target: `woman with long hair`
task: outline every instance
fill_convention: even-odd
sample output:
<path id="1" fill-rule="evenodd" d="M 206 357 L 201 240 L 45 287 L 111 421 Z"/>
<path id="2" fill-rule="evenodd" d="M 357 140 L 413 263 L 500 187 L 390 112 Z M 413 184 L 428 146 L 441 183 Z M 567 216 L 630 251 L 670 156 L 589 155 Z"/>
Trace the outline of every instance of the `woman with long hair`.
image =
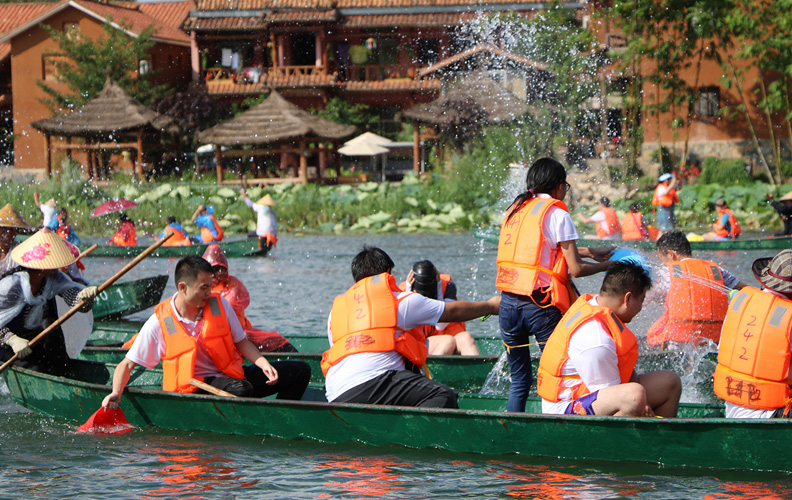
<path id="1" fill-rule="evenodd" d="M 524 412 L 528 394 L 532 381 L 532 365 L 528 346 L 532 334 L 541 350 L 566 310 L 578 296 L 569 276 L 582 277 L 608 270 L 607 259 L 614 248 L 577 248 L 576 241 L 579 237 L 573 221 L 563 200 L 571 187 L 566 181 L 566 171 L 562 164 L 552 158 L 540 158 L 527 170 L 526 191 L 516 197 L 508 211 L 501 228 L 497 260 L 497 273 L 496 286 L 502 293 L 499 317 L 502 338 L 506 347 L 511 375 L 511 384 L 507 412 Z M 597 262 L 584 261 L 585 257 Z"/>

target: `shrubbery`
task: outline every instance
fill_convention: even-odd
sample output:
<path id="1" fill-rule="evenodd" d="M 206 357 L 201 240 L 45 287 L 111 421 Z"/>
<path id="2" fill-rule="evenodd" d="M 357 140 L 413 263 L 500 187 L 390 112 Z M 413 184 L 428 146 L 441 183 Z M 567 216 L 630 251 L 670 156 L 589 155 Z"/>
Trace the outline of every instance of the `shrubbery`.
<path id="1" fill-rule="evenodd" d="M 703 161 L 701 174 L 698 181 L 701 184 L 720 184 L 726 186 L 750 184 L 753 180 L 743 160 L 720 160 L 716 158 L 708 157 Z"/>

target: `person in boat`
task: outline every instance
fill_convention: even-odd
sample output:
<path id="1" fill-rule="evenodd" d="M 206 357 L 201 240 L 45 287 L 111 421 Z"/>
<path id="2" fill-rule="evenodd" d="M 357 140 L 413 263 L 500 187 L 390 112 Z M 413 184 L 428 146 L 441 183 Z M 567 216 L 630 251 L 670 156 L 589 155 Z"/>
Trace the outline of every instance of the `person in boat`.
<path id="1" fill-rule="evenodd" d="M 112 392 L 103 400 L 102 407 L 117 408 L 132 370 L 137 365 L 152 369 L 162 361 L 163 369 L 163 391 L 170 392 L 191 393 L 199 390 L 189 382 L 194 378 L 237 396 L 260 398 L 277 393 L 278 399 L 301 400 L 310 378 L 310 366 L 301 361 L 285 361 L 269 363 L 246 337 L 242 326 L 228 301 L 211 291 L 213 282 L 211 265 L 200 256 L 186 256 L 177 263 L 174 276 L 177 287 L 176 293 L 156 306 L 154 314 L 146 321 L 125 357 L 114 372 Z M 243 366 L 243 358 L 252 364 Z"/>
<path id="2" fill-rule="evenodd" d="M 74 245 L 80 245 L 81 241 L 74 231 L 71 225 L 68 221 L 68 209 L 61 207 L 52 221 L 50 228 L 55 230 L 58 235 L 62 237 L 66 241 Z"/>
<path id="3" fill-rule="evenodd" d="M 67 369 L 68 359 L 63 333 L 59 327 L 31 348 L 29 342 L 58 318 L 55 296 L 60 296 L 70 308 L 85 299 L 86 303 L 80 312 L 90 312 L 98 287 L 86 287 L 73 281 L 59 269 L 69 266 L 75 262 L 79 252 L 74 246 L 68 244 L 48 228 L 43 228 L 11 250 L 10 255 L 15 267 L 6 272 L 0 281 L 0 356 L 5 362 L 15 354 L 22 360 L 21 366 L 54 374 L 61 374 Z"/>
<path id="4" fill-rule="evenodd" d="M 674 212 L 674 205 L 680 201 L 676 191 L 676 175 L 668 173 L 661 175 L 658 180 L 658 184 L 655 189 L 651 204 L 656 207 L 656 221 L 658 228 L 658 237 L 666 232 L 674 230 L 676 222 Z"/>
<path id="5" fill-rule="evenodd" d="M 600 198 L 598 211 L 589 218 L 582 214 L 578 214 L 583 223 L 595 223 L 596 233 L 598 238 L 606 240 L 614 240 L 621 239 L 621 228 L 618 217 L 615 211 L 611 206 L 611 200 L 604 196 Z"/>
<path id="6" fill-rule="evenodd" d="M 578 295 L 569 276 L 582 277 L 605 271 L 611 263 L 607 261 L 614 248 L 578 248 L 576 242 L 579 238 L 575 225 L 563 201 L 571 187 L 566 181 L 566 171 L 561 163 L 549 158 L 540 158 L 527 170 L 526 191 L 515 198 L 507 213 L 501 228 L 497 258 L 496 286 L 502 293 L 499 315 L 499 324 L 510 367 L 511 383 L 507 412 L 524 412 L 529 390 L 532 383 L 532 367 L 529 346 L 533 335 L 541 350 L 558 322 Z M 591 258 L 597 262 L 586 261 L 582 258 Z"/>
<path id="7" fill-rule="evenodd" d="M 0 211 L 0 275 L 4 274 L 6 271 L 15 265 L 9 256 L 10 251 L 17 245 L 15 238 L 19 234 L 29 234 L 33 230 L 11 204 L 6 204 Z"/>
<path id="8" fill-rule="evenodd" d="M 680 376 L 670 371 L 657 371 L 639 375 L 634 371 L 639 351 L 636 337 L 626 326 L 641 310 L 646 293 L 651 286 L 651 278 L 641 266 L 630 262 L 616 262 L 607 271 L 598 295 L 584 294 L 569 308 L 549 339 L 542 354 L 537 375 L 537 392 L 542 399 L 542 413 L 612 416 L 649 416 L 676 417 L 682 386 Z"/>
<path id="9" fill-rule="evenodd" d="M 57 212 L 57 205 L 55 199 L 51 198 L 44 203 L 40 203 L 39 192 L 34 192 L 34 200 L 36 205 L 42 213 L 43 217 L 42 227 L 46 227 L 53 230 L 57 229 L 57 224 L 53 226 L 53 220 Z"/>
<path id="10" fill-rule="evenodd" d="M 659 346 L 664 349 L 676 349 L 699 338 L 706 338 L 717 344 L 720 337 L 720 327 L 727 310 L 729 292 L 734 289 L 738 290 L 747 286 L 731 273 L 714 262 L 693 257 L 690 243 L 681 231 L 672 231 L 661 236 L 657 242 L 657 254 L 667 273 L 663 274 L 660 285 L 656 288 L 660 296 L 665 295 L 665 312 L 650 328 L 647 332 L 646 340 L 650 346 Z"/>
<path id="11" fill-rule="evenodd" d="M 194 213 L 191 219 L 199 229 L 200 233 L 199 241 L 204 244 L 217 243 L 222 242 L 224 235 L 223 230 L 214 216 L 214 207 L 210 206 L 200 205 Z"/>
<path id="12" fill-rule="evenodd" d="M 171 215 L 167 218 L 168 225 L 158 237 L 162 238 L 173 232 L 173 236 L 163 243 L 163 246 L 188 246 L 192 244 L 190 238 L 179 222 L 177 222 L 175 216 Z"/>
<path id="13" fill-rule="evenodd" d="M 711 225 L 713 231 L 703 235 L 704 241 L 726 241 L 736 239 L 741 235 L 741 229 L 736 217 L 728 207 L 724 199 L 718 199 L 715 203 L 717 218 L 716 222 Z"/>
<path id="14" fill-rule="evenodd" d="M 112 246 L 126 247 L 137 246 L 136 231 L 134 222 L 128 217 L 126 213 L 122 212 L 119 215 L 119 227 L 111 239 L 106 244 Z"/>
<path id="15" fill-rule="evenodd" d="M 466 329 L 465 322 L 454 322 L 452 323 L 439 323 L 435 325 L 423 325 L 417 328 L 427 339 L 428 355 L 481 355 L 473 337 Z M 430 260 L 415 262 L 405 282 L 400 285 L 400 289 L 407 291 L 413 291 L 429 298 L 449 302 L 457 301 L 457 288 L 450 275 L 440 273 Z"/>
<path id="16" fill-rule="evenodd" d="M 477 302 L 456 301 L 446 302 L 425 297 L 419 294 L 400 290 L 391 274 L 394 264 L 390 257 L 380 248 L 365 246 L 353 259 L 351 269 L 355 284 L 345 293 L 335 298 L 328 322 L 328 336 L 331 348 L 323 353 L 321 365 L 326 381 L 326 395 L 329 402 L 431 407 L 457 408 L 457 397 L 452 389 L 420 374 L 405 369 L 407 360 L 418 368 L 425 366 L 427 352 L 424 337 L 413 334 L 409 331 L 421 325 L 434 325 L 441 322 L 466 321 L 489 314 L 496 314 L 501 297 L 496 296 L 487 301 Z"/>
<path id="17" fill-rule="evenodd" d="M 213 285 L 212 292 L 219 295 L 227 300 L 237 316 L 248 339 L 252 342 L 263 352 L 299 352 L 286 338 L 274 331 L 264 331 L 254 328 L 245 314 L 245 310 L 250 304 L 250 295 L 244 284 L 236 277 L 228 274 L 228 262 L 221 247 L 217 244 L 210 244 L 204 252 L 203 257 L 212 267 L 213 277 Z"/>
<path id="18" fill-rule="evenodd" d="M 776 201 L 774 197 L 773 193 L 768 193 L 768 200 L 773 208 L 777 211 L 782 221 L 784 227 L 782 231 L 774 233 L 774 236 L 779 237 L 792 236 L 792 191 L 790 191 Z"/>
<path id="19" fill-rule="evenodd" d="M 275 201 L 271 195 L 267 194 L 254 203 L 251 200 L 247 195 L 244 188 L 239 190 L 244 199 L 245 204 L 257 214 L 257 219 L 256 234 L 259 240 L 259 249 L 263 250 L 265 247 L 269 250 L 277 245 L 277 215 L 274 209 L 275 205 Z"/>
<path id="20" fill-rule="evenodd" d="M 638 204 L 633 203 L 629 207 L 629 209 L 622 220 L 621 226 L 622 230 L 622 239 L 626 241 L 641 240 L 648 240 L 650 237 L 650 232 L 647 224 L 639 208 Z"/>
<path id="21" fill-rule="evenodd" d="M 789 369 L 792 358 L 790 340 L 792 329 L 792 250 L 786 249 L 772 258 L 758 259 L 751 268 L 764 290 L 748 286 L 744 287 L 732 298 L 723 323 L 718 351 L 718 361 L 714 374 L 714 393 L 725 402 L 725 418 L 790 418 L 792 402 L 792 379 Z"/>

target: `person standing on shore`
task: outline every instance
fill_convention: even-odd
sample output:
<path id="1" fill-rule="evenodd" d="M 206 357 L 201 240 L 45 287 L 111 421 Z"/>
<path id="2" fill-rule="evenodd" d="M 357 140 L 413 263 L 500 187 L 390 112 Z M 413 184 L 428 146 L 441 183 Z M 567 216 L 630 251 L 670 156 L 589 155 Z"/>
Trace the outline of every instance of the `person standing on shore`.
<path id="1" fill-rule="evenodd" d="M 675 229 L 675 224 L 674 205 L 680 201 L 676 191 L 676 175 L 668 173 L 661 175 L 658 180 L 658 184 L 655 190 L 651 204 L 657 208 L 656 217 L 656 221 L 658 228 L 658 237 L 663 235 L 664 233 Z"/>
<path id="2" fill-rule="evenodd" d="M 276 203 L 271 195 L 267 194 L 261 198 L 255 203 L 248 197 L 244 188 L 239 190 L 244 199 L 245 204 L 257 214 L 257 219 L 256 234 L 259 240 L 259 250 L 265 249 L 270 250 L 277 245 L 277 214 L 274 209 Z"/>
<path id="3" fill-rule="evenodd" d="M 528 348 L 532 335 L 541 350 L 563 315 L 579 295 L 572 284 L 570 276 L 581 277 L 606 271 L 610 265 L 608 258 L 615 247 L 603 248 L 577 248 L 578 232 L 563 200 L 571 188 L 566 179 L 566 171 L 561 163 L 551 158 L 540 158 L 528 169 L 525 192 L 517 196 L 508 210 L 501 228 L 497 258 L 496 286 L 502 293 L 499 316 L 502 340 L 506 348 L 512 380 L 507 408 L 508 412 L 524 412 L 532 378 L 531 354 Z M 587 262 L 582 258 L 591 258 L 597 262 Z"/>

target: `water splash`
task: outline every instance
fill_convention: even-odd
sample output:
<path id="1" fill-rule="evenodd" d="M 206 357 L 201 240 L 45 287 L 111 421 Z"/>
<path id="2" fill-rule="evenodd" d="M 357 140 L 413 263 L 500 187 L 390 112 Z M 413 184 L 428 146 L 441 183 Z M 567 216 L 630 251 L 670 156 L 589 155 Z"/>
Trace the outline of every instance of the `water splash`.
<path id="1" fill-rule="evenodd" d="M 484 395 L 504 395 L 508 393 L 511 381 L 510 377 L 507 356 L 505 350 L 501 355 L 486 379 L 481 389 L 480 393 Z"/>

